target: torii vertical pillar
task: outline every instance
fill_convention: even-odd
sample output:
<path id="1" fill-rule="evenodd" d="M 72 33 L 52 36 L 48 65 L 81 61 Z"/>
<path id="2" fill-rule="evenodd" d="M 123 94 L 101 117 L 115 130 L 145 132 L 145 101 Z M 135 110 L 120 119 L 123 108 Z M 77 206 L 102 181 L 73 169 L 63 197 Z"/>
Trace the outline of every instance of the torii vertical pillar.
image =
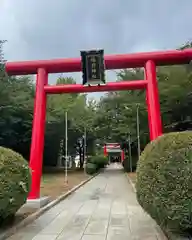
<path id="1" fill-rule="evenodd" d="M 32 132 L 32 138 L 30 156 L 30 167 L 32 174 L 32 179 L 31 190 L 29 194 L 28 199 L 39 199 L 40 197 L 40 186 L 42 171 L 43 154 L 44 142 L 45 123 L 46 115 L 46 94 L 44 88 L 44 86 L 48 84 L 48 75 L 45 69 L 41 68 L 39 68 L 37 72 L 36 89 L 35 99 L 34 104 L 34 114 Z"/>
<path id="2" fill-rule="evenodd" d="M 159 97 L 157 80 L 156 75 L 156 66 L 154 62 L 150 60 L 148 60 L 145 65 L 145 77 L 148 83 L 147 84 L 146 93 L 146 97 L 148 112 L 148 122 L 149 126 L 150 138 L 151 141 L 162 135 L 162 126 L 160 108 Z"/>
<path id="3" fill-rule="evenodd" d="M 121 162 L 122 164 L 125 159 L 125 153 L 123 149 L 121 152 Z"/>

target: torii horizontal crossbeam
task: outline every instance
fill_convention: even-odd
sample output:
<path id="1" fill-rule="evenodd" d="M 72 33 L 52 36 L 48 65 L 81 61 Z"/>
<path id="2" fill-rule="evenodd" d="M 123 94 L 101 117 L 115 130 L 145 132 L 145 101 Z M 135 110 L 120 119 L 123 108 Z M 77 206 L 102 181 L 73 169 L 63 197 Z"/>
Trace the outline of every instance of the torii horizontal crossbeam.
<path id="1" fill-rule="evenodd" d="M 165 65 L 188 64 L 192 58 L 192 49 L 186 49 L 184 50 L 179 50 L 165 51 L 153 52 L 139 53 L 127 54 L 111 55 L 105 56 L 105 65 L 107 70 L 114 69 L 119 69 L 132 68 L 143 67 L 148 60 L 152 60 L 156 66 Z M 33 61 L 11 62 L 6 62 L 6 70 L 8 74 L 13 75 L 20 75 L 35 74 L 37 73 L 37 69 L 41 68 L 45 69 L 49 73 L 73 72 L 77 72 L 81 71 L 81 58 L 74 58 L 70 59 L 63 59 L 43 60 Z"/>
<path id="2" fill-rule="evenodd" d="M 117 91 L 143 89 L 145 89 L 147 85 L 147 81 L 145 80 L 133 80 L 135 81 L 130 81 L 114 82 L 108 83 L 104 85 L 96 86 L 84 86 L 80 84 L 72 84 L 52 85 L 48 85 L 44 86 L 45 92 L 49 94 L 71 93 L 87 93 L 94 92 Z"/>

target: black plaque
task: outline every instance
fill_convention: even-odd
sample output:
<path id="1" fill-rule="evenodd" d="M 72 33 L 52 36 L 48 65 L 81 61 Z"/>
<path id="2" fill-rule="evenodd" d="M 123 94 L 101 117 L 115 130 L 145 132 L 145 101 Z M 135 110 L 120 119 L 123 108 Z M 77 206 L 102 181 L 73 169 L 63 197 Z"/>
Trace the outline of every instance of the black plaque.
<path id="1" fill-rule="evenodd" d="M 81 54 L 82 69 L 83 75 L 83 85 L 100 85 L 105 84 L 105 75 L 104 70 L 105 72 L 104 59 L 104 51 L 102 50 L 94 50 L 90 51 L 82 51 Z"/>

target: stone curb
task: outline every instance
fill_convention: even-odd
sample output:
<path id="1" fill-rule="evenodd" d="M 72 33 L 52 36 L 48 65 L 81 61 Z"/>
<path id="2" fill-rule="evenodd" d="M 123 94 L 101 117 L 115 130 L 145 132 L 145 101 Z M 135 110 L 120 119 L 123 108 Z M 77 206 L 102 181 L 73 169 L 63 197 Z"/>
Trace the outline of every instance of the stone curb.
<path id="1" fill-rule="evenodd" d="M 52 201 L 46 205 L 36 212 L 32 214 L 19 223 L 2 233 L 0 235 L 0 240 L 4 240 L 13 235 L 20 229 L 26 226 L 31 223 L 39 217 L 44 213 L 49 210 L 56 205 L 73 193 L 88 182 L 99 174 L 99 172 L 97 173 L 85 180 L 81 182 L 81 183 L 74 187 L 70 190 L 64 194 L 60 196 L 56 199 Z"/>
<path id="2" fill-rule="evenodd" d="M 136 190 L 135 185 L 132 181 L 128 174 L 126 172 L 126 176 L 134 192 L 136 193 Z"/>

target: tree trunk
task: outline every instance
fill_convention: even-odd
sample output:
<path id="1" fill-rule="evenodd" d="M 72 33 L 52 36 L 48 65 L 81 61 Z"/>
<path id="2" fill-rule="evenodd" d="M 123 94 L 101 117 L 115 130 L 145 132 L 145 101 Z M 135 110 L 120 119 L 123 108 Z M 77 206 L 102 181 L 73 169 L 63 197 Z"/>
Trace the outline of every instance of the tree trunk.
<path id="1" fill-rule="evenodd" d="M 80 169 L 84 168 L 83 167 L 84 161 L 84 156 L 83 158 L 84 153 L 82 152 L 84 152 L 82 148 L 81 147 L 79 152 L 80 162 Z"/>

